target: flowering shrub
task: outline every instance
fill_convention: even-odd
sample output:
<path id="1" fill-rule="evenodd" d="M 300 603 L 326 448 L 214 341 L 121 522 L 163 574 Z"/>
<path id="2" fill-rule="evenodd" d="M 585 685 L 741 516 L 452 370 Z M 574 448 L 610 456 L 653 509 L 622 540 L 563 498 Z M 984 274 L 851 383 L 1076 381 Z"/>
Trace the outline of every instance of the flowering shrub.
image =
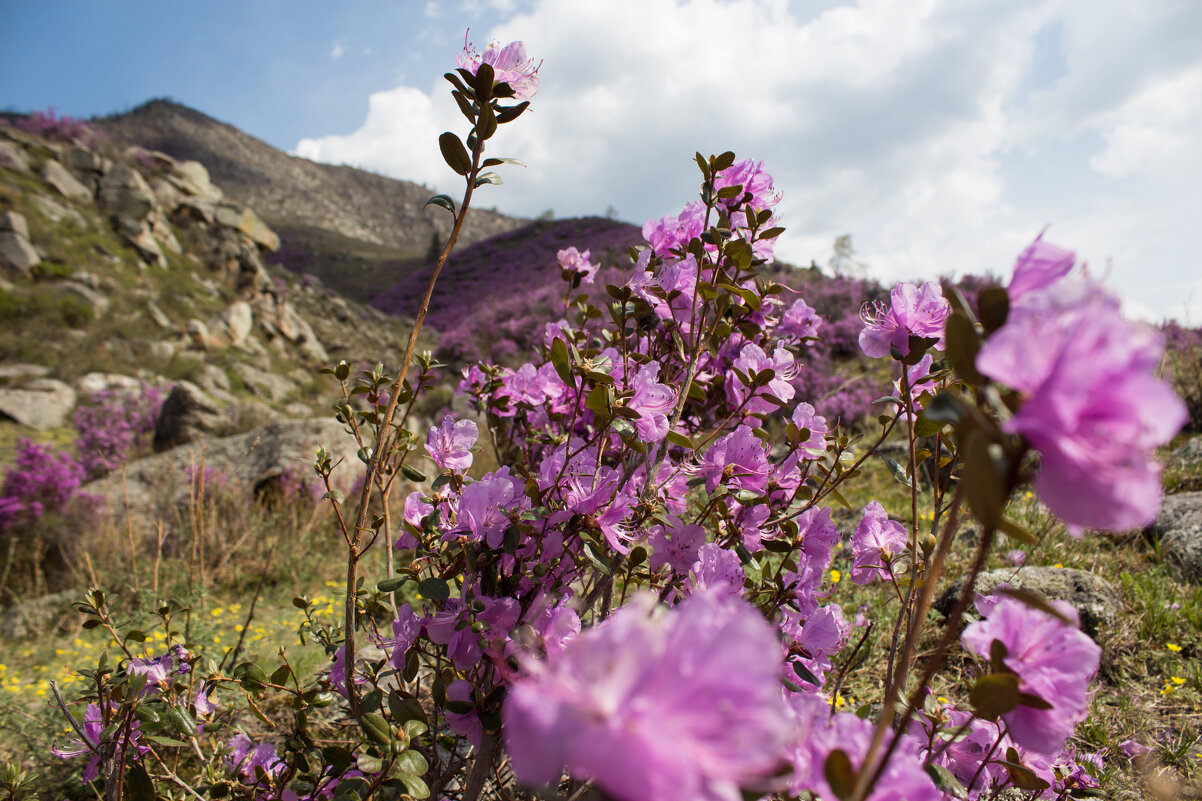
<path id="1" fill-rule="evenodd" d="M 77 432 L 76 447 L 80 461 L 89 479 L 100 477 L 122 465 L 138 452 L 145 450 L 157 422 L 166 394 L 159 388 L 143 381 L 140 390 L 133 392 L 119 388 L 105 389 L 91 395 L 86 402 L 77 406 L 73 416 L 73 425 Z"/>
<path id="2" fill-rule="evenodd" d="M 0 532 L 32 525 L 47 513 L 63 511 L 75 495 L 85 476 L 85 469 L 68 453 L 56 452 L 29 439 L 21 439 L 18 443 L 15 463 L 6 470 L 0 492 Z"/>
<path id="3" fill-rule="evenodd" d="M 103 137 L 93 123 L 69 116 L 58 116 L 54 108 L 35 111 L 17 120 L 15 125 L 19 130 L 53 140 L 69 143 L 78 142 L 86 147 L 90 147 Z"/>
<path id="4" fill-rule="evenodd" d="M 459 390 L 474 403 L 480 421 L 446 418 L 430 429 L 412 423 L 416 400 L 438 382 L 432 355 L 414 353 L 417 335 L 475 192 L 500 180 L 484 170 L 514 161 L 484 155 L 499 127 L 521 116 L 537 84 L 537 70 L 520 45 L 466 51 L 447 81 L 472 131 L 440 136 L 442 158 L 465 181 L 462 199 L 430 198 L 453 216 L 453 229 L 426 285 L 402 364 L 394 377 L 381 364 L 354 377 L 347 361 L 329 368 L 342 396 L 334 406 L 366 466 L 353 503 L 332 485 L 332 458 L 321 448 L 314 463 L 346 547 L 345 605 L 340 623 L 320 619 L 307 597 L 292 600 L 305 615 L 300 636 L 326 649 L 328 673 L 302 676 L 285 656 L 268 666 L 186 650 L 171 621 L 182 609 L 168 602 L 157 610 L 168 650 L 135 655 L 103 592 L 93 589 L 81 606 L 87 626 L 107 629 L 126 653 L 116 672 L 102 664 L 93 674 L 84 725 L 55 697 L 80 739 L 58 753 L 89 758 L 88 777 L 106 776 L 104 791 L 202 786 L 216 797 L 271 799 L 446 797 L 477 801 L 507 763 L 525 789 L 579 796 L 591 785 L 612 799 L 986 799 L 1015 788 L 1030 798 L 1060 799 L 1095 786 L 1101 757 L 1064 746 L 1086 709 L 1100 649 L 1079 630 L 1072 610 L 1014 590 L 977 602 L 982 618 L 960 628 L 998 533 L 1030 542 L 1036 538 L 1006 516 L 1006 501 L 1031 478 L 1046 504 L 1072 526 L 1136 526 L 1155 513 L 1153 449 L 1172 435 L 1185 410 L 1152 374 L 1161 347 L 1155 335 L 1122 319 L 1103 289 L 1067 276 L 1072 255 L 1039 240 L 1019 259 L 1010 288 L 982 287 L 971 305 L 953 288 L 900 284 L 868 306 L 854 333 L 771 277 L 777 191 L 761 163 L 729 153 L 695 157 L 702 178 L 698 200 L 643 227 L 645 241 L 596 296 L 570 291 L 605 279 L 579 245 L 548 260 L 568 283 L 561 316 L 543 327 L 520 363 L 466 365 Z M 895 605 L 884 652 L 864 654 L 843 611 L 831 561 L 843 538 L 831 514 L 870 456 L 892 436 L 905 439 L 906 465 L 890 462 L 910 498 L 907 510 L 870 500 L 849 543 L 852 581 Z M 855 343 L 897 382 L 863 437 L 852 439 L 809 393 L 802 371 L 825 335 Z M 979 528 L 973 565 L 941 632 L 927 631 L 927 618 L 961 522 L 971 516 Z M 877 660 L 884 680 L 876 708 L 838 711 L 842 676 L 860 658 Z M 959 639 L 978 663 L 968 677 L 945 676 L 953 701 L 934 698 L 929 687 Z M 216 710 L 240 700 L 281 735 L 259 741 Z M 383 542 L 388 567 L 373 585 L 364 580 L 364 555 Z M 315 720 L 334 702 L 351 725 L 317 734 Z M 177 747 L 198 760 L 168 764 L 154 748 Z M 391 499 L 401 477 L 417 486 L 396 509 Z M 917 471 L 931 457 L 941 467 L 922 488 Z M 476 459 L 486 447 L 499 465 L 485 472 Z"/>

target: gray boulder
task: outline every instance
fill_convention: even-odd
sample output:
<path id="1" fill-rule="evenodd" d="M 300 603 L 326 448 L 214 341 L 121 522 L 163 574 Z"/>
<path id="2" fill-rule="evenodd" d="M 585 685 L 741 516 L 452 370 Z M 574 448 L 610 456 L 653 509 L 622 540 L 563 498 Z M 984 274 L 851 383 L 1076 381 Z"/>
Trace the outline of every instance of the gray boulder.
<path id="1" fill-rule="evenodd" d="M 64 281 L 56 284 L 61 290 L 70 294 L 81 300 L 91 308 L 94 318 L 101 318 L 106 314 L 110 306 L 110 301 L 104 294 L 83 283 L 76 281 Z"/>
<path id="2" fill-rule="evenodd" d="M 23 600 L 6 610 L 0 617 L 0 638 L 11 640 L 46 634 L 55 629 L 61 620 L 76 617 L 70 605 L 76 600 L 76 591 L 69 590 L 39 597 Z"/>
<path id="3" fill-rule="evenodd" d="M 209 321 L 208 326 L 212 342 L 221 346 L 239 345 L 245 341 L 253 326 L 253 313 L 250 305 L 244 301 L 236 301 Z"/>
<path id="4" fill-rule="evenodd" d="M 125 466 L 123 483 L 121 475 L 110 475 L 85 485 L 81 490 L 107 499 L 105 508 L 112 514 L 123 516 L 127 495 L 132 520 L 149 527 L 157 519 L 173 521 L 180 506 L 187 504 L 193 476 L 203 467 L 212 482 L 224 484 L 227 491 L 250 496 L 256 488 L 290 470 L 310 474 L 317 447 L 324 446 L 334 462 L 345 462 L 334 473 L 334 478 L 348 487 L 356 477 L 355 467 L 362 467 L 355 456 L 357 444 L 334 419 L 322 418 L 302 421 L 277 422 L 237 436 L 197 441 L 157 454 L 132 461 Z"/>
<path id="5" fill-rule="evenodd" d="M 196 385 L 187 381 L 179 381 L 164 402 L 156 424 L 153 439 L 153 447 L 156 452 L 162 452 L 212 435 L 227 426 L 227 418 L 215 401 Z"/>
<path id="6" fill-rule="evenodd" d="M 0 167 L 4 167 L 13 171 L 27 174 L 31 171 L 28 160 L 22 150 L 14 144 L 9 142 L 0 141 Z"/>
<path id="7" fill-rule="evenodd" d="M 1202 584 L 1202 492 L 1187 492 L 1168 496 L 1148 533 L 1159 539 L 1161 553 L 1170 569 L 1180 580 L 1194 584 Z"/>
<path id="8" fill-rule="evenodd" d="M 6 211 L 0 214 L 0 231 L 5 231 L 12 232 L 23 238 L 28 239 L 30 235 L 27 222 L 25 218 L 22 214 L 12 211 Z"/>
<path id="9" fill-rule="evenodd" d="M 20 387 L 0 387 L 0 416 L 9 418 L 19 424 L 41 430 L 63 426 L 76 403 L 76 392 L 71 386 L 59 380 L 47 378 L 37 378 Z"/>
<path id="10" fill-rule="evenodd" d="M 1067 602 L 1079 612 L 1082 631 L 1095 639 L 1102 627 L 1113 624 L 1124 609 L 1117 590 L 1107 581 L 1089 572 L 1074 569 L 1047 567 L 1024 567 L 1016 569 L 1005 569 L 984 572 L 977 577 L 974 591 L 989 595 L 1000 585 L 1005 584 L 1036 593 L 1048 599 Z M 963 586 L 963 580 L 957 580 L 935 602 L 935 608 L 945 615 L 950 613 Z"/>
<path id="11" fill-rule="evenodd" d="M 0 266 L 13 273 L 17 273 L 23 276 L 28 276 L 31 272 L 33 267 L 40 263 L 41 258 L 28 239 L 12 231 L 0 231 Z"/>
<path id="12" fill-rule="evenodd" d="M 280 243 L 279 238 L 255 212 L 248 207 L 243 207 L 230 203 L 221 203 L 216 210 L 216 222 L 223 226 L 240 232 L 248 236 L 257 244 L 270 251 L 278 250 Z"/>
<path id="13" fill-rule="evenodd" d="M 281 400 L 291 393 L 296 390 L 296 385 L 286 378 L 266 370 L 261 370 L 245 363 L 236 363 L 233 368 L 252 392 L 257 395 L 273 400 Z"/>
<path id="14" fill-rule="evenodd" d="M 47 184 L 65 197 L 77 199 L 90 199 L 94 196 L 88 188 L 72 175 L 70 171 L 55 159 L 48 159 L 43 163 L 42 176 Z"/>

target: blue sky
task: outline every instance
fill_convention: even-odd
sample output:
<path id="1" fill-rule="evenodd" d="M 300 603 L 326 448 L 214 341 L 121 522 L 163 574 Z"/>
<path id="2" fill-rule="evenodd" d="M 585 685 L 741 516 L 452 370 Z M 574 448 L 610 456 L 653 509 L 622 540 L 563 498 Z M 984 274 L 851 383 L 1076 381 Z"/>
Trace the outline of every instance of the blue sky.
<path id="1" fill-rule="evenodd" d="M 262 0 L 154 3 L 118 0 L 45 3 L 11 0 L 0 5 L 0 106 L 21 110 L 53 107 L 78 117 L 123 110 L 155 96 L 169 96 L 293 153 L 455 189 L 437 153 L 436 134 L 463 123 L 442 82 L 470 25 L 473 41 L 522 39 L 542 64 L 542 85 L 530 113 L 501 133 L 498 154 L 521 158 L 531 166 L 505 172 L 506 187 L 490 187 L 480 202 L 531 217 L 549 208 L 563 216 L 604 212 L 609 206 L 633 223 L 676 212 L 697 188 L 691 153 L 728 150 L 763 160 L 783 193 L 781 255 L 794 262 L 827 261 L 834 237 L 849 232 L 874 276 L 885 281 L 985 270 L 1005 274 L 1022 246 L 1049 223 L 1048 239 L 1076 250 L 1124 299 L 1128 313 L 1151 319 L 1173 316 L 1202 325 L 1202 139 L 1202 4 L 1192 0 L 831 0 L 446 0 L 442 2 Z"/>

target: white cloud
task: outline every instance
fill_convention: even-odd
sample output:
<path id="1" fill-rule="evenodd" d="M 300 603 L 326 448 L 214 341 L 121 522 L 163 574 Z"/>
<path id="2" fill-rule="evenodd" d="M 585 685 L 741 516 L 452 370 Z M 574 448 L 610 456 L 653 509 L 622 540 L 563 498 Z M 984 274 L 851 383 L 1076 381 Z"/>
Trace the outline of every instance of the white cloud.
<path id="1" fill-rule="evenodd" d="M 335 42 L 330 53 L 330 57 L 335 60 L 339 59 L 344 53 L 344 49 L 341 42 Z"/>
<path id="2" fill-rule="evenodd" d="M 835 236 L 851 231 L 863 256 L 883 280 L 973 271 L 1006 272 L 1016 252 L 1050 221 L 1052 242 L 1077 246 L 1098 265 L 1113 257 L 1113 284 L 1150 315 L 1181 314 L 1181 301 L 1199 245 L 1195 216 L 1202 205 L 1202 157 L 1193 143 L 1202 115 L 1202 5 L 1153 0 L 1136 5 L 1090 0 L 1047 0 L 1041 3 L 867 0 L 800 5 L 779 0 L 538 0 L 517 13 L 511 0 L 465 0 L 462 6 L 504 15 L 505 20 L 473 41 L 524 39 L 532 56 L 544 59 L 541 88 L 529 113 L 497 135 L 498 154 L 523 158 L 531 167 L 504 171 L 507 187 L 487 189 L 480 202 L 530 216 L 552 206 L 559 215 L 598 213 L 612 203 L 635 222 L 674 212 L 697 190 L 691 153 L 729 150 L 763 160 L 785 194 L 779 210 L 788 229 L 777 252 L 794 262 L 825 261 Z M 425 91 L 406 85 L 371 95 L 368 117 L 353 134 L 302 140 L 295 152 L 314 159 L 359 164 L 391 175 L 455 189 L 434 142 L 438 133 L 464 124 L 440 80 Z M 1037 69 L 1036 37 L 1064 63 L 1056 75 Z"/>

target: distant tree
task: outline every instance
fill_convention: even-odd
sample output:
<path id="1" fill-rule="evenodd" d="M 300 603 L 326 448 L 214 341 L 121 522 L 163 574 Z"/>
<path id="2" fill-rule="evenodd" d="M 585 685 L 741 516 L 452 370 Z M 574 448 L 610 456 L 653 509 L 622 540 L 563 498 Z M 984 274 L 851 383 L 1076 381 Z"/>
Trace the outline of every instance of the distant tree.
<path id="1" fill-rule="evenodd" d="M 442 246 L 437 230 L 431 233 L 431 238 L 425 258 L 427 262 L 436 262 L 442 251 Z"/>
<path id="2" fill-rule="evenodd" d="M 612 220 L 618 220 L 619 212 L 612 204 L 608 205 L 604 215 L 607 219 Z"/>
<path id="3" fill-rule="evenodd" d="M 834 241 L 833 248 L 834 253 L 827 265 L 836 277 L 863 278 L 867 276 L 868 264 L 857 259 L 851 233 L 838 236 Z"/>
<path id="4" fill-rule="evenodd" d="M 544 221 L 553 221 L 555 218 L 555 213 L 552 208 L 548 208 L 538 215 L 537 220 Z"/>

